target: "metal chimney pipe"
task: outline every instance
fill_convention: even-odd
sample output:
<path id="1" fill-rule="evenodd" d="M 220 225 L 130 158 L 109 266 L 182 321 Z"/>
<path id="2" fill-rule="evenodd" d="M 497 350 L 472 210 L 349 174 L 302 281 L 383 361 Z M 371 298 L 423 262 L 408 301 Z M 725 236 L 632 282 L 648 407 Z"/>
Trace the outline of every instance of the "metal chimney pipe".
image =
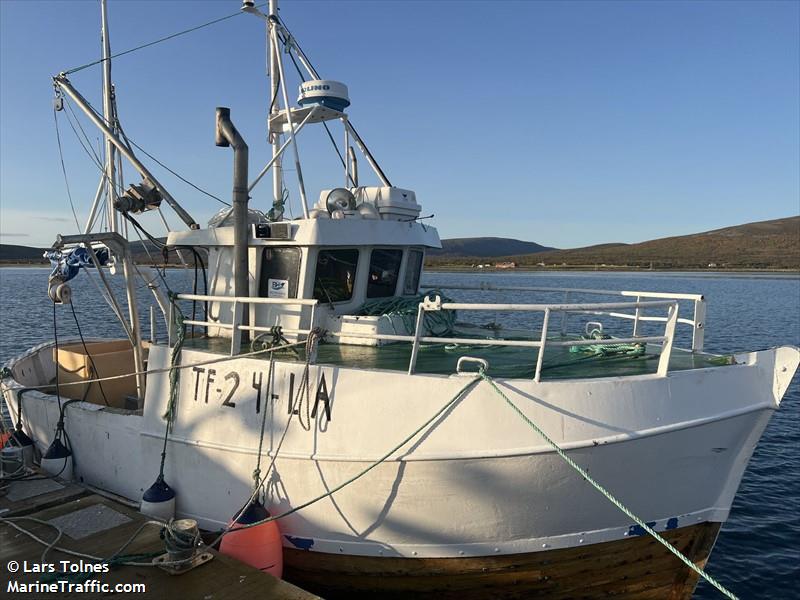
<path id="1" fill-rule="evenodd" d="M 215 145 L 222 147 L 233 146 L 234 154 L 233 185 L 232 203 L 233 207 L 234 233 L 234 296 L 239 297 L 249 297 L 248 256 L 248 147 L 230 119 L 230 109 L 226 107 L 216 107 Z M 243 324 L 247 324 L 248 309 L 243 310 Z M 247 341 L 249 336 L 247 331 L 242 331 L 242 341 Z"/>

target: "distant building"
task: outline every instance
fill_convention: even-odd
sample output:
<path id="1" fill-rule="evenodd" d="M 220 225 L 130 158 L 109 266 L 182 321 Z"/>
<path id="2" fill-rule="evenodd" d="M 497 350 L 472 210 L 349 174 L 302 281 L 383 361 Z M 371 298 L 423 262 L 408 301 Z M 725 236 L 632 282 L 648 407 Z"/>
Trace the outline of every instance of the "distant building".
<path id="1" fill-rule="evenodd" d="M 516 268 L 517 265 L 516 262 L 500 262 L 495 264 L 495 268 L 500 269 L 511 269 Z"/>
<path id="2" fill-rule="evenodd" d="M 717 264 L 712 262 L 708 264 L 708 268 L 717 268 Z"/>

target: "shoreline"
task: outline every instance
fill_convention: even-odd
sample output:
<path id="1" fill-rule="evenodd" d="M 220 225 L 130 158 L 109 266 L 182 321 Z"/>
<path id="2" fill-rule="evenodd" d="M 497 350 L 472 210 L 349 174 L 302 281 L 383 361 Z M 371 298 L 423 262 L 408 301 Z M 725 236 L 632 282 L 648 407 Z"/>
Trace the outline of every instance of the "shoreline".
<path id="1" fill-rule="evenodd" d="M 550 267 L 524 266 L 513 268 L 503 268 L 487 267 L 479 269 L 471 266 L 455 265 L 445 266 L 425 266 L 422 274 L 437 273 L 489 273 L 493 274 L 536 273 L 557 273 L 561 272 L 588 273 L 636 273 L 644 275 L 652 273 L 682 273 L 724 275 L 756 275 L 760 274 L 789 275 L 800 277 L 800 269 L 784 268 L 709 268 L 687 267 L 657 268 L 643 268 L 620 266 L 568 265 L 561 265 Z M 0 269 L 7 268 L 51 268 L 50 264 L 44 263 L 14 262 L 0 262 Z M 164 265 L 157 265 L 141 264 L 144 266 L 171 269 L 180 269 L 193 268 L 189 266 L 172 264 Z"/>
<path id="2" fill-rule="evenodd" d="M 717 268 L 685 267 L 679 266 L 668 268 L 644 268 L 625 266 L 563 265 L 555 265 L 551 267 L 524 266 L 513 268 L 499 268 L 491 267 L 477 268 L 470 266 L 456 265 L 424 266 L 425 273 L 442 272 L 467 273 L 513 273 L 517 272 L 532 273 L 546 273 L 570 271 L 579 272 L 626 272 L 646 274 L 651 273 L 685 273 L 689 272 L 709 274 L 742 273 L 765 273 L 792 274 L 800 276 L 800 268 Z"/>
<path id="3" fill-rule="evenodd" d="M 40 263 L 18 262 L 9 261 L 7 262 L 0 262 L 0 269 L 5 268 L 43 268 L 52 269 L 53 267 L 48 263 Z M 169 269 L 176 269 L 193 268 L 193 265 L 182 265 L 176 264 L 160 265 L 156 265 L 144 263 L 135 263 L 140 267 L 156 267 L 160 269 L 166 268 Z"/>

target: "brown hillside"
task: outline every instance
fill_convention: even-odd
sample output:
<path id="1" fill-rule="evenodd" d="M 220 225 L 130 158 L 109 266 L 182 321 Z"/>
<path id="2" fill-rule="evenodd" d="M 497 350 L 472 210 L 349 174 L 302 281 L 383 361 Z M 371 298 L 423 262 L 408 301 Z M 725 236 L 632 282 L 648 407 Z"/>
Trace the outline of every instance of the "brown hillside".
<path id="1" fill-rule="evenodd" d="M 707 267 L 712 263 L 719 267 L 737 268 L 800 268 L 800 216 L 753 223 L 695 234 L 665 238 L 635 244 L 614 246 L 607 244 L 569 250 L 544 252 L 533 255 L 515 257 L 521 264 L 536 264 L 542 262 L 548 264 L 589 265 L 604 264 L 610 265 L 649 266 L 651 262 L 656 267 Z"/>

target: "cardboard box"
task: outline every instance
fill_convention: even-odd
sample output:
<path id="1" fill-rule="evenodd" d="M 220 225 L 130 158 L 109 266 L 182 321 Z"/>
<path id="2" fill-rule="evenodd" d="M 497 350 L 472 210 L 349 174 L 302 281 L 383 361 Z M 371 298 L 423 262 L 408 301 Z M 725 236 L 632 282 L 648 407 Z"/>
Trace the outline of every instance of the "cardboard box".
<path id="1" fill-rule="evenodd" d="M 53 361 L 57 360 L 59 382 L 63 384 L 99 378 L 116 376 L 135 372 L 132 344 L 127 339 L 99 342 L 88 342 L 85 350 L 82 343 L 60 346 L 57 353 L 53 347 Z M 136 399 L 136 383 L 134 375 L 103 382 L 97 382 L 81 385 L 61 386 L 61 396 L 72 399 L 81 399 L 96 404 L 128 409 L 137 409 L 139 403 Z"/>

